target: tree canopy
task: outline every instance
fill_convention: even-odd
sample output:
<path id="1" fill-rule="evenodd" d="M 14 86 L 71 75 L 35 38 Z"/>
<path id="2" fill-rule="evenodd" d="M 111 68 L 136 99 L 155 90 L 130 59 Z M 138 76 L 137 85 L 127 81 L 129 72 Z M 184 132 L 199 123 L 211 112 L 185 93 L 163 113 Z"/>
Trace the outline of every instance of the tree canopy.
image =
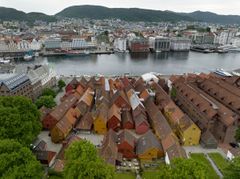
<path id="1" fill-rule="evenodd" d="M 70 179 L 75 178 L 73 179 L 77 178 L 81 179 L 84 178 L 88 179 L 89 178 L 108 179 L 113 178 L 114 174 L 114 169 L 103 161 L 98 155 L 95 146 L 90 143 L 90 142 L 84 140 L 80 140 L 82 141 L 72 143 L 69 148 L 65 151 L 65 157 L 66 163 L 64 169 L 64 177 Z"/>
<path id="2" fill-rule="evenodd" d="M 240 126 L 236 131 L 235 137 L 236 141 L 240 142 Z"/>
<path id="3" fill-rule="evenodd" d="M 58 81 L 58 86 L 59 90 L 63 90 L 61 89 L 66 86 L 66 84 L 62 79 Z"/>
<path id="4" fill-rule="evenodd" d="M 37 161 L 35 157 L 32 153 L 27 147 L 23 147 L 20 143 L 14 140 L 6 139 L 2 140 L 0 140 L 0 162 L 1 160 L 0 169 L 0 178 L 7 179 L 12 178 L 27 179 L 27 178 L 31 179 L 33 178 L 38 179 L 42 178 L 43 174 L 41 164 Z"/>
<path id="5" fill-rule="evenodd" d="M 55 102 L 53 97 L 51 96 L 41 96 L 35 103 L 38 108 L 42 108 L 40 107 L 44 106 L 48 108 L 52 108 L 56 106 L 56 102 Z"/>
<path id="6" fill-rule="evenodd" d="M 184 179 L 189 178 L 187 179 L 207 178 L 207 167 L 202 164 L 191 159 L 174 159 L 171 163 L 170 165 L 166 165 L 161 167 L 157 175 L 158 178 L 164 178 L 168 179 L 177 178 Z"/>
<path id="7" fill-rule="evenodd" d="M 55 98 L 57 94 L 56 93 L 55 91 L 49 88 L 45 88 L 42 93 L 42 96 L 53 96 L 51 97 Z"/>
<path id="8" fill-rule="evenodd" d="M 235 179 L 240 178 L 240 157 L 237 157 L 235 158 L 231 161 L 230 162 L 228 166 L 227 168 L 226 166 L 226 168 L 223 173 L 224 173 L 224 178 L 229 179 Z"/>
<path id="9" fill-rule="evenodd" d="M 40 114 L 36 106 L 36 105 L 33 104 L 31 100 L 24 97 L 16 96 L 12 97 L 0 97 L 0 139 L 15 139 L 21 143 L 21 144 L 28 145 L 34 140 L 41 130 L 40 115 Z"/>

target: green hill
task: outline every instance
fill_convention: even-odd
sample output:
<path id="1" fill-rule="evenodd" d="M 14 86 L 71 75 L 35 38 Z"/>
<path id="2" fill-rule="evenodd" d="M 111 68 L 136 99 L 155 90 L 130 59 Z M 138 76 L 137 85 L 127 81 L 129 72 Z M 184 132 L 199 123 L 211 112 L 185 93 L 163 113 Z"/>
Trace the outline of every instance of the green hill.
<path id="1" fill-rule="evenodd" d="M 31 12 L 33 13 L 27 13 L 11 8 L 0 7 L 0 20 L 15 20 L 33 22 L 36 20 L 48 21 L 46 22 L 56 21 L 56 17 L 80 18 L 103 19 L 109 18 L 113 18 L 120 19 L 128 21 L 143 21 L 150 22 L 169 21 L 176 22 L 184 20 L 185 21 L 199 21 L 212 23 L 231 24 L 240 24 L 240 16 L 236 15 L 221 15 L 210 12 L 206 12 L 198 11 L 190 13 L 178 13 L 170 11 L 151 10 L 134 8 L 109 8 L 101 6 L 83 5 L 81 6 L 72 6 L 65 9 L 58 13 L 54 16 L 50 16 L 42 13 Z"/>
<path id="2" fill-rule="evenodd" d="M 14 20 L 23 21 L 34 22 L 36 20 L 40 20 L 49 22 L 54 21 L 57 19 L 53 16 L 49 16 L 45 14 L 41 13 L 31 12 L 33 13 L 27 13 L 11 8 L 0 7 L 0 20 Z"/>
<path id="3" fill-rule="evenodd" d="M 210 12 L 196 11 L 195 12 L 189 13 L 183 13 L 180 15 L 184 15 L 197 20 L 200 21 L 212 23 L 230 24 L 240 24 L 240 16 L 236 15 L 221 15 L 214 13 Z"/>
<path id="4" fill-rule="evenodd" d="M 182 21 L 180 20 L 192 21 L 193 19 L 189 17 L 172 12 L 168 11 L 164 11 L 150 10 L 134 8 L 109 8 L 101 6 L 95 6 L 86 5 L 82 6 L 75 6 L 69 7 L 55 15 L 57 16 L 73 18 L 87 18 L 98 19 L 115 18 L 124 20 L 129 21 L 146 21 L 151 22 L 156 21 L 154 22 L 163 21 Z"/>

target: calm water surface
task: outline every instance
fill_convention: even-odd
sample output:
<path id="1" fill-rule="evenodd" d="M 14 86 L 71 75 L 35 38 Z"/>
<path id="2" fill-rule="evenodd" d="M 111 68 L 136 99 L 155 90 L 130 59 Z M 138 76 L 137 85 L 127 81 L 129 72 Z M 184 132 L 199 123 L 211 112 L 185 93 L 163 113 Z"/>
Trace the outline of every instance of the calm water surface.
<path id="1" fill-rule="evenodd" d="M 113 75 L 121 75 L 125 73 L 129 73 L 133 75 L 139 75 L 148 72 L 156 72 L 164 74 L 176 74 L 190 72 L 208 72 L 217 68 L 222 68 L 226 70 L 232 70 L 240 68 L 240 53 L 235 53 L 219 54 L 215 53 L 211 54 L 205 54 L 193 52 L 173 52 L 168 53 L 146 54 L 130 55 L 132 54 L 122 54 L 100 55 L 94 55 L 82 57 L 40 57 L 30 62 L 18 62 L 17 69 L 19 71 L 27 68 L 24 67 L 34 64 L 43 64 L 47 63 L 54 68 L 58 75 L 80 75 L 85 74 L 92 75 L 96 74 Z"/>

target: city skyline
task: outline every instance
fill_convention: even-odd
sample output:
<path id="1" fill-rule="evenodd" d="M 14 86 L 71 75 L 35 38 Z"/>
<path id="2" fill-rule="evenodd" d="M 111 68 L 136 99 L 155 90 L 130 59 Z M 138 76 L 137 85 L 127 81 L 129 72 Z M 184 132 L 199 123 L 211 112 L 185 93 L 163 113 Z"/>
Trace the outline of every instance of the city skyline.
<path id="1" fill-rule="evenodd" d="M 111 8 L 135 8 L 133 7 L 145 9 L 164 10 L 168 10 L 178 12 L 191 12 L 199 10 L 202 11 L 208 11 L 213 12 L 218 14 L 231 15 L 229 14 L 236 15 L 240 15 L 240 2 L 233 0 L 226 1 L 222 0 L 204 0 L 193 3 L 191 0 L 184 0 L 180 2 L 176 0 L 161 1 L 157 0 L 137 0 L 139 1 L 116 0 L 113 2 L 110 0 L 92 0 L 91 3 L 86 0 L 54 0 L 48 1 L 44 0 L 40 1 L 21 0 L 21 2 L 14 0 L 0 0 L 0 6 L 14 8 L 26 12 L 41 12 L 49 15 L 53 15 L 70 6 L 79 5 L 98 5 L 105 6 Z"/>

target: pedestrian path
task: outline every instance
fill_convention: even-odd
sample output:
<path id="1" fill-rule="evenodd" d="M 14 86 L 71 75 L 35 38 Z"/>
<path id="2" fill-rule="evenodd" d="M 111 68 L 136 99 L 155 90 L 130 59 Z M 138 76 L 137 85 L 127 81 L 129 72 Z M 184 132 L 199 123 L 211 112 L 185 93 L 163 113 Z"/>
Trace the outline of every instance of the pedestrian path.
<path id="1" fill-rule="evenodd" d="M 218 168 L 212 160 L 207 153 L 205 155 L 208 160 L 211 164 L 213 168 L 217 174 L 221 179 L 223 178 L 223 176 L 219 169 Z"/>

